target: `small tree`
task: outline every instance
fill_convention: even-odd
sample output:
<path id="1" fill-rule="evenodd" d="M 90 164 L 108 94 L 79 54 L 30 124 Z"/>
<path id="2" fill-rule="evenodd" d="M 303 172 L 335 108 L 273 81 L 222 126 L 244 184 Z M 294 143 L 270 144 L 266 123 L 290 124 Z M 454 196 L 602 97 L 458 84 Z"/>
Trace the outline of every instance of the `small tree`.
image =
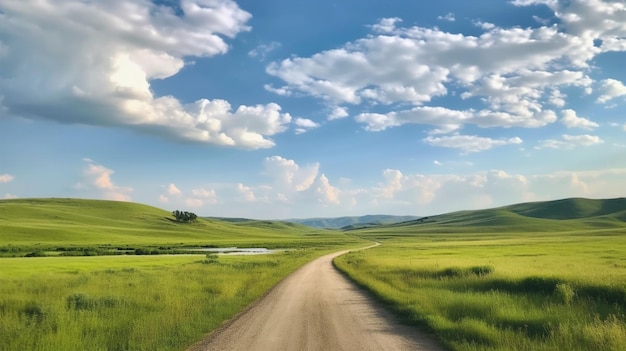
<path id="1" fill-rule="evenodd" d="M 197 215 L 191 212 L 175 210 L 172 213 L 175 218 L 177 222 L 184 223 L 190 223 L 196 221 L 197 217 Z"/>

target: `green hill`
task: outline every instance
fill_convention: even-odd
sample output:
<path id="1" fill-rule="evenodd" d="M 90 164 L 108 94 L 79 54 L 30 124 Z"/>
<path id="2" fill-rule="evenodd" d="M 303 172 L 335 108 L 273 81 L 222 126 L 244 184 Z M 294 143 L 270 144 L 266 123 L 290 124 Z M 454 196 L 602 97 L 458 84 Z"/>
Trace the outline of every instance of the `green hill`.
<path id="1" fill-rule="evenodd" d="M 626 212 L 626 198 L 620 198 L 600 200 L 577 198 L 571 198 L 553 201 L 526 203 L 508 206 L 502 208 L 512 212 L 529 217 L 562 220 L 587 218 L 591 217 L 610 216 L 622 218 Z"/>
<path id="2" fill-rule="evenodd" d="M 193 245 L 236 246 L 251 245 L 273 247 L 297 246 L 316 241 L 324 240 L 328 243 L 346 240 L 346 236 L 337 232 L 325 231 L 298 225 L 290 225 L 280 222 L 254 221 L 235 223 L 199 218 L 193 223 L 185 224 L 176 222 L 170 212 L 150 206 L 134 203 L 97 200 L 71 199 L 15 199 L 0 201 L 0 246 L 13 245 L 19 246 L 46 245 L 131 245 L 135 244 L 150 245 L 170 244 L 175 245 L 189 244 Z"/>
<path id="3" fill-rule="evenodd" d="M 359 229 L 365 231 L 429 232 L 433 233 L 450 232 L 492 232 L 505 231 L 534 232 L 586 230 L 599 229 L 626 228 L 626 199 L 622 198 L 599 200 L 576 198 L 551 201 L 524 203 L 489 209 L 453 212 L 400 223 Z"/>

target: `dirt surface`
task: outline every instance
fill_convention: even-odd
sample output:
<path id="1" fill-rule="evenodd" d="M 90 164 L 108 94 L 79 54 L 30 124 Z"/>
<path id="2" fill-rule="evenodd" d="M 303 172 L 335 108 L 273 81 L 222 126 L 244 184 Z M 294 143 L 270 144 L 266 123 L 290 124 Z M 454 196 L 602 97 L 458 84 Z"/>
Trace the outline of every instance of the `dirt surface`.
<path id="1" fill-rule="evenodd" d="M 337 271 L 332 265 L 333 258 L 344 253 L 343 251 L 321 257 L 307 264 L 289 276 L 276 286 L 264 297 L 236 318 L 208 336 L 205 340 L 189 349 L 191 351 L 219 350 L 282 351 L 314 350 L 325 351 L 350 350 L 366 351 L 371 350 L 444 350 L 429 337 L 412 328 L 398 324 L 394 318 L 361 290 Z"/>

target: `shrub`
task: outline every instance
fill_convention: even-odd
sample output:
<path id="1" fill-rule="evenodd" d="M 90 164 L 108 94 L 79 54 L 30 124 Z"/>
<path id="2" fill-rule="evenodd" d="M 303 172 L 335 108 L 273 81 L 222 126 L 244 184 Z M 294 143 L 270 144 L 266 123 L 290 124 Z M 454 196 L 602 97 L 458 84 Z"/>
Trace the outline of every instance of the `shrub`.
<path id="1" fill-rule="evenodd" d="M 556 285 L 555 292 L 556 297 L 563 303 L 566 304 L 570 304 L 573 299 L 575 296 L 575 292 L 574 290 L 569 284 L 565 283 L 560 283 Z"/>
<path id="2" fill-rule="evenodd" d="M 473 266 L 475 267 L 470 267 L 469 270 L 472 274 L 479 276 L 484 276 L 489 274 L 493 272 L 493 267 L 489 266 Z"/>
<path id="3" fill-rule="evenodd" d="M 25 257 L 45 257 L 46 255 L 43 251 L 39 250 L 38 250 L 31 252 L 25 255 Z"/>
<path id="4" fill-rule="evenodd" d="M 45 315 L 45 313 L 43 309 L 37 302 L 31 301 L 27 303 L 26 304 L 22 311 L 29 319 L 37 322 L 41 322 L 43 319 Z"/>
<path id="5" fill-rule="evenodd" d="M 218 255 L 213 253 L 209 253 L 208 255 L 207 253 L 205 260 L 202 262 L 205 264 L 209 264 L 218 263 Z"/>

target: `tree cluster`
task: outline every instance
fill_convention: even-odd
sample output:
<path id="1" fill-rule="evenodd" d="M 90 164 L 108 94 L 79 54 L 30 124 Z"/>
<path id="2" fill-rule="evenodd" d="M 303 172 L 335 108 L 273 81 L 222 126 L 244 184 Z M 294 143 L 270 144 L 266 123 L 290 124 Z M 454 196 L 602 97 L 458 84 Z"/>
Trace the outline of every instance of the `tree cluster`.
<path id="1" fill-rule="evenodd" d="M 197 215 L 190 212 L 176 210 L 172 212 L 177 222 L 184 223 L 189 223 L 193 222 L 197 219 Z"/>

